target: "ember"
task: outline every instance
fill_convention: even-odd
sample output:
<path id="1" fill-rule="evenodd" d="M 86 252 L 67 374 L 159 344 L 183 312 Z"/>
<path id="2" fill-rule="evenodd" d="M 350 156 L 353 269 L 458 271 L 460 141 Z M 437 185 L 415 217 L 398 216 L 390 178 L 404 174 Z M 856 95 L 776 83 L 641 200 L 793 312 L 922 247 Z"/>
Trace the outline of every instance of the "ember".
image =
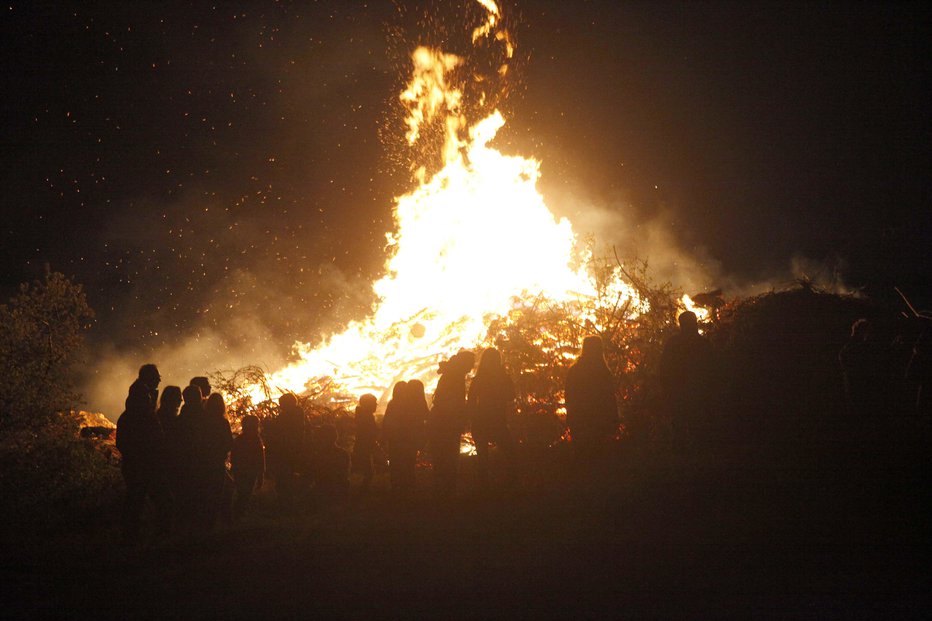
<path id="1" fill-rule="evenodd" d="M 505 316 L 523 300 L 544 299 L 556 303 L 595 299 L 606 292 L 598 290 L 590 269 L 591 251 L 580 242 L 569 220 L 554 217 L 536 187 L 541 167 L 536 159 L 504 154 L 489 145 L 506 122 L 498 109 L 470 125 L 464 106 L 464 88 L 471 77 L 460 70 L 465 59 L 439 50 L 419 46 L 412 54 L 412 76 L 400 99 L 406 110 L 407 141 L 415 149 L 424 137 L 425 128 L 443 127 L 442 163 L 438 172 L 428 177 L 426 163 L 414 172 L 421 185 L 395 200 L 396 232 L 387 235 L 390 256 L 385 267 L 386 275 L 372 285 L 379 301 L 372 317 L 351 323 L 344 332 L 330 336 L 319 348 L 297 342 L 293 350 L 299 360 L 269 375 L 266 382 L 276 392 L 302 392 L 321 377 L 330 377 L 337 389 L 355 397 L 369 391 L 381 395 L 383 404 L 392 385 L 400 379 L 420 378 L 430 390 L 436 381 L 435 366 L 443 356 L 484 343 L 491 321 Z M 500 43 L 502 61 L 497 74 L 505 76 L 514 47 L 494 1 L 479 0 L 486 13 L 486 22 L 473 30 L 472 43 L 488 40 Z M 649 306 L 622 276 L 619 265 L 611 275 L 609 304 L 626 307 L 634 317 Z M 255 400 L 267 398 L 257 386 L 250 392 Z M 598 328 L 597 317 L 585 318 Z M 706 309 L 693 309 L 703 318 Z"/>

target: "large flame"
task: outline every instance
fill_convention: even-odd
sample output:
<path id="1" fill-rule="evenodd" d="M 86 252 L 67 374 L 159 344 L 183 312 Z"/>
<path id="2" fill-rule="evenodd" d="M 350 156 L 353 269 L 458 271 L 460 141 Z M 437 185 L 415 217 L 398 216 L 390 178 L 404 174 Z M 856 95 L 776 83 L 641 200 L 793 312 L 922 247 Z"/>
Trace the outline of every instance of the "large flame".
<path id="1" fill-rule="evenodd" d="M 389 253 L 385 275 L 373 285 L 378 301 L 373 316 L 350 324 L 344 332 L 330 336 L 319 348 L 296 343 L 297 361 L 267 377 L 268 384 L 278 391 L 303 392 L 310 381 L 330 376 L 341 391 L 356 396 L 368 391 L 384 395 L 397 380 L 420 378 L 431 388 L 438 360 L 463 348 L 473 348 L 484 339 L 490 318 L 508 313 L 516 298 L 542 295 L 557 302 L 596 295 L 595 285 L 586 270 L 587 252 L 580 249 L 570 222 L 552 215 L 536 186 L 540 173 L 538 160 L 503 154 L 489 145 L 506 120 L 497 110 L 470 126 L 464 113 L 463 77 L 456 75 L 463 61 L 462 57 L 421 46 L 412 53 L 413 76 L 400 98 L 407 111 L 408 145 L 416 146 L 427 124 L 443 124 L 442 169 L 428 178 L 423 167 L 418 171 L 419 187 L 395 200 L 396 232 L 388 236 Z M 500 22 L 499 8 L 490 0 L 477 0 L 487 12 L 487 20 L 472 32 L 473 42 L 488 37 L 503 43 L 506 60 L 515 49 Z M 634 298 L 632 307 L 644 310 L 633 289 L 617 278 L 617 295 Z M 256 386 L 254 399 L 263 397 Z M 504 76 L 506 64 L 498 72 Z"/>

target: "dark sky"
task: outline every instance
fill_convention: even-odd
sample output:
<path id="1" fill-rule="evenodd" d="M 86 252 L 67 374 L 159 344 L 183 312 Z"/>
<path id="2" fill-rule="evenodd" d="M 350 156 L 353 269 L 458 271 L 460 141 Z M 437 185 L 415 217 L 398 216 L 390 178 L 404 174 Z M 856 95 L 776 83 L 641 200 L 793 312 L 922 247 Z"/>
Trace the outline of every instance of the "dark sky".
<path id="1" fill-rule="evenodd" d="M 183 339 L 211 325 L 234 340 L 271 339 L 278 348 L 361 314 L 370 302 L 366 285 L 380 273 L 393 196 L 408 188 L 394 143 L 401 123 L 396 101 L 405 55 L 420 41 L 439 42 L 445 32 L 467 32 L 465 2 L 216 2 L 11 2 L 2 8 L 2 223 L 0 249 L 4 298 L 18 282 L 38 276 L 46 263 L 84 283 L 99 318 L 91 340 L 131 352 Z M 660 213 L 682 247 L 717 258 L 724 273 L 740 281 L 767 278 L 799 254 L 841 269 L 846 282 L 885 297 L 898 284 L 929 307 L 930 161 L 928 18 L 920 4 L 655 2 L 636 3 L 530 0 L 503 3 L 519 50 L 516 87 L 505 105 L 509 123 L 499 142 L 503 149 L 542 159 L 544 196 L 566 187 L 585 188 L 588 200 L 608 206 L 624 201 L 646 220 Z M 268 329 L 260 336 L 230 322 L 248 316 Z"/>

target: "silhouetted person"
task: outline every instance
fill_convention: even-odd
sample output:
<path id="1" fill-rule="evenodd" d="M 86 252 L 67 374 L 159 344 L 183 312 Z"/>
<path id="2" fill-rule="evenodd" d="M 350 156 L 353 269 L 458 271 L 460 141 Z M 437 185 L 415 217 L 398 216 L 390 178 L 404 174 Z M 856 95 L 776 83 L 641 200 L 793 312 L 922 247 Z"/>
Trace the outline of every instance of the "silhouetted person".
<path id="1" fill-rule="evenodd" d="M 407 381 L 400 381 L 395 384 L 382 421 L 382 439 L 388 453 L 391 488 L 393 492 L 400 492 L 404 487 L 401 463 L 405 454 L 408 436 L 405 424 L 406 406 L 405 402 L 408 398 Z"/>
<path id="2" fill-rule="evenodd" d="M 417 452 L 423 447 L 425 440 L 426 421 L 429 415 L 423 383 L 418 380 L 412 380 L 408 382 L 398 382 L 393 391 L 393 397 L 386 409 L 386 414 L 383 420 L 383 434 L 388 450 L 392 492 L 402 496 L 410 496 L 415 490 Z"/>
<path id="3" fill-rule="evenodd" d="M 190 384 L 182 391 L 183 405 L 173 427 L 169 432 L 170 453 L 174 456 L 176 473 L 176 493 L 178 522 L 181 530 L 188 534 L 195 528 L 197 522 L 200 475 L 199 467 L 201 446 L 200 438 L 205 425 L 204 402 L 200 388 Z"/>
<path id="4" fill-rule="evenodd" d="M 360 397 L 359 402 L 355 410 L 355 442 L 353 447 L 352 464 L 353 470 L 363 476 L 362 487 L 363 492 L 368 490 L 373 476 L 373 459 L 379 448 L 378 443 L 379 430 L 375 420 L 374 414 L 378 404 L 377 398 L 371 394 L 365 394 Z"/>
<path id="5" fill-rule="evenodd" d="M 168 434 L 170 429 L 174 426 L 182 401 L 182 392 L 180 387 L 176 386 L 166 386 L 163 390 L 160 398 L 157 413 L 161 425 L 164 432 Z"/>
<path id="6" fill-rule="evenodd" d="M 887 375 L 889 371 L 887 365 L 888 361 L 885 348 L 873 339 L 871 322 L 864 318 L 856 320 L 852 325 L 850 337 L 839 353 L 839 361 L 844 374 L 846 400 L 849 414 L 854 422 L 860 426 L 869 422 L 882 413 L 887 413 L 884 400 Z"/>
<path id="7" fill-rule="evenodd" d="M 872 375 L 875 371 L 875 351 L 869 340 L 870 332 L 870 322 L 864 318 L 856 320 L 852 325 L 849 337 L 839 353 L 839 363 L 843 371 L 846 402 L 850 414 L 859 413 L 864 400 L 860 398 L 865 386 L 873 383 Z"/>
<path id="8" fill-rule="evenodd" d="M 226 465 L 228 456 L 232 448 L 233 440 L 230 424 L 226 417 L 226 408 L 222 395 L 213 392 L 207 399 L 204 406 L 204 419 L 203 434 L 200 439 L 201 445 L 199 467 L 203 469 L 199 476 L 203 486 L 200 497 L 203 525 L 203 529 L 210 530 L 215 526 L 218 515 L 229 516 L 230 488 Z"/>
<path id="9" fill-rule="evenodd" d="M 270 459 L 279 502 L 284 509 L 292 509 L 297 486 L 296 478 L 303 468 L 305 447 L 306 423 L 304 414 L 294 394 L 286 393 L 279 398 L 279 414 L 273 423 L 272 432 L 269 438 Z"/>
<path id="10" fill-rule="evenodd" d="M 515 475 L 515 443 L 507 425 L 508 414 L 513 410 L 515 395 L 514 385 L 504 369 L 499 349 L 489 348 L 482 353 L 475 376 L 470 385 L 467 403 L 470 419 L 472 435 L 476 445 L 477 457 L 477 467 L 481 486 L 487 486 L 489 477 L 489 458 L 490 444 L 495 444 L 505 456 L 508 468 L 507 476 L 510 482 Z"/>
<path id="11" fill-rule="evenodd" d="M 167 534 L 171 527 L 171 507 L 172 501 L 167 479 L 165 441 L 164 435 L 156 413 L 156 399 L 161 378 L 155 364 L 146 364 L 141 367 L 137 378 L 129 389 L 125 410 L 117 420 L 116 445 L 122 456 L 121 468 L 126 486 L 122 523 L 122 539 L 129 544 L 139 540 L 141 519 L 147 497 L 151 498 L 156 511 L 156 526 L 158 534 Z"/>
<path id="12" fill-rule="evenodd" d="M 839 361 L 844 374 L 846 402 L 849 419 L 848 426 L 861 433 L 861 439 L 869 439 L 872 446 L 877 447 L 884 444 L 892 430 L 895 414 L 895 401 L 891 392 L 894 362 L 891 348 L 885 343 L 879 342 L 874 336 L 871 323 L 866 319 L 858 319 L 852 325 L 850 337 L 839 353 Z"/>
<path id="13" fill-rule="evenodd" d="M 601 337 L 593 335 L 586 337 L 583 341 L 581 352 L 577 360 L 570 368 L 567 374 L 565 386 L 565 399 L 568 425 L 577 458 L 586 460 L 599 455 L 618 430 L 618 411 L 613 377 L 605 361 Z"/>
<path id="14" fill-rule="evenodd" d="M 337 445 L 338 435 L 336 427 L 332 425 L 322 425 L 318 431 L 319 451 L 316 458 L 315 477 L 315 492 L 318 499 L 321 503 L 326 504 L 343 500 L 348 496 L 349 484 L 350 455 L 346 450 Z"/>
<path id="15" fill-rule="evenodd" d="M 691 439 L 701 440 L 709 423 L 713 391 L 714 365 L 713 350 L 710 342 L 698 332 L 698 321 L 696 315 L 689 310 L 679 315 L 679 332 L 671 337 L 665 345 L 661 358 L 660 371 L 665 407 L 670 418 L 675 442 L 682 447 Z"/>
<path id="16" fill-rule="evenodd" d="M 265 449 L 259 431 L 259 418 L 253 415 L 248 415 L 242 418 L 242 433 L 234 440 L 230 458 L 232 475 L 235 483 L 236 493 L 234 504 L 234 517 L 238 519 L 246 512 L 251 500 L 253 491 L 261 488 L 264 480 L 265 466 Z"/>
<path id="17" fill-rule="evenodd" d="M 450 497 L 455 493 L 458 461 L 461 438 L 466 419 L 466 393 L 465 378 L 475 364 L 475 356 L 472 352 L 463 350 L 448 360 L 441 363 L 438 371 L 441 375 L 433 400 L 433 404 L 428 422 L 428 427 L 435 474 L 435 490 L 439 497 Z"/>
<path id="18" fill-rule="evenodd" d="M 887 358 L 888 362 L 887 385 L 887 407 L 893 420 L 890 429 L 891 434 L 903 431 L 903 426 L 913 419 L 916 398 L 917 394 L 915 389 L 916 385 L 911 379 L 909 371 L 910 363 L 915 350 L 915 343 L 909 341 L 908 337 L 902 333 L 902 329 L 898 329 L 894 334 L 888 348 Z M 896 328 L 907 327 L 900 323 Z"/>
<path id="19" fill-rule="evenodd" d="M 125 409 L 135 411 L 142 410 L 155 412 L 158 399 L 158 387 L 161 377 L 155 364 L 146 364 L 140 367 L 137 379 L 130 386 L 125 404 Z"/>
<path id="20" fill-rule="evenodd" d="M 178 415 L 182 400 L 182 392 L 179 386 L 166 386 L 163 390 L 160 398 L 157 414 L 164 436 L 166 444 L 164 466 L 168 483 L 172 493 L 177 501 L 180 472 L 179 463 L 180 458 L 174 442 Z"/>
<path id="21" fill-rule="evenodd" d="M 200 388 L 203 399 L 207 399 L 212 393 L 212 388 L 207 377 L 203 376 L 196 376 L 190 380 L 189 384 Z"/>
<path id="22" fill-rule="evenodd" d="M 387 405 L 385 413 L 382 420 L 382 436 L 383 444 L 388 446 L 393 439 L 393 435 L 397 427 L 397 414 L 403 406 L 403 402 L 406 394 L 405 390 L 407 383 L 406 381 L 399 381 L 394 386 L 392 390 L 392 396 Z"/>
<path id="23" fill-rule="evenodd" d="M 928 434 L 932 420 L 932 333 L 928 329 L 920 335 L 915 344 L 906 372 L 907 378 L 916 386 L 915 399 L 915 412 L 917 423 L 922 431 Z"/>

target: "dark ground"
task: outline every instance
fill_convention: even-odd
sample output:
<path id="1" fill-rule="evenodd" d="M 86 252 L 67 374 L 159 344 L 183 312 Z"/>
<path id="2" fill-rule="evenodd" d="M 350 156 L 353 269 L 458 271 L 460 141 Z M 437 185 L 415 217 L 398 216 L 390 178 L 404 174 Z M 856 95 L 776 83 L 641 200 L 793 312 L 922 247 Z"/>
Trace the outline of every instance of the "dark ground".
<path id="1" fill-rule="evenodd" d="M 1 578 L 5 618 L 67 617 L 120 618 L 339 617 L 528 618 L 664 617 L 685 618 L 920 618 L 927 614 L 929 516 L 924 507 L 927 484 L 925 442 L 903 436 L 882 446 L 853 437 L 836 444 L 831 451 L 807 449 L 801 441 L 791 448 L 765 451 L 747 446 L 722 449 L 716 455 L 673 456 L 663 449 L 640 450 L 622 444 L 604 467 L 574 474 L 566 452 L 556 449 L 538 457 L 525 456 L 519 491 L 510 496 L 502 489 L 481 495 L 475 490 L 471 459 L 464 458 L 461 491 L 452 505 L 438 508 L 426 495 L 405 506 L 391 501 L 381 477 L 368 498 L 355 495 L 348 504 L 281 519 L 265 495 L 242 525 L 224 528 L 195 544 L 172 540 L 137 549 L 119 548 L 115 515 L 101 516 L 100 522 L 38 537 L 7 536 Z"/>

